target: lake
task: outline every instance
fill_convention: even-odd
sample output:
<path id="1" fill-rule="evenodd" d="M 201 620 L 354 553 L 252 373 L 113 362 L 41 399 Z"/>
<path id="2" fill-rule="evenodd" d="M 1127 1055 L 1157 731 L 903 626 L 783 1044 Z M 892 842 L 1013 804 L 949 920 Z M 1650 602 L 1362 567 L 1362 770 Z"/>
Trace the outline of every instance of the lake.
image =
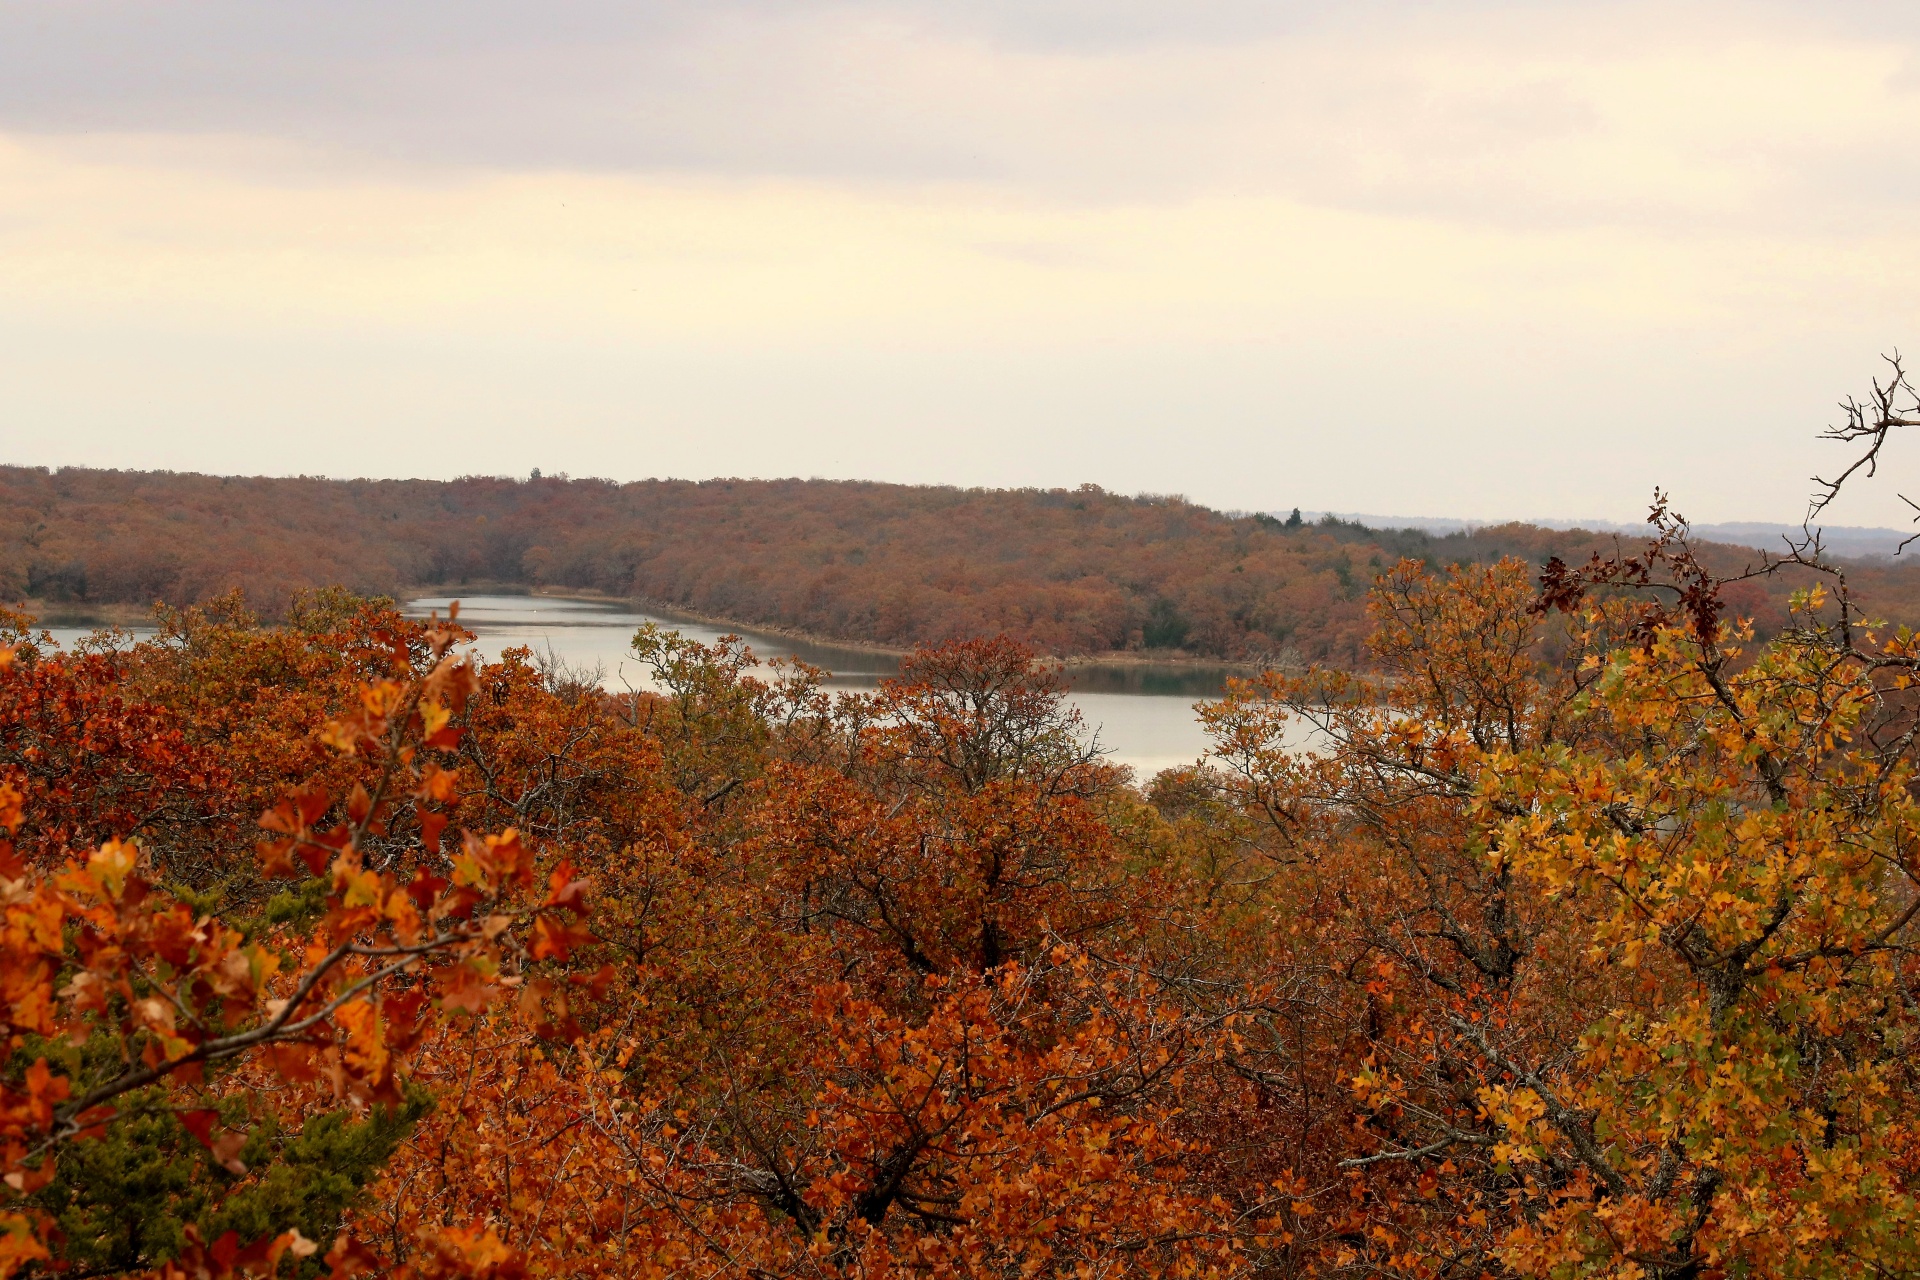
<path id="1" fill-rule="evenodd" d="M 610 689 L 649 687 L 648 673 L 628 649 L 635 630 L 648 621 L 708 644 L 727 632 L 722 628 L 661 613 L 644 612 L 619 603 L 539 596 L 472 595 L 412 599 L 402 608 L 409 616 L 424 617 L 436 610 L 444 615 L 453 598 L 461 600 L 460 621 L 479 636 L 476 648 L 491 660 L 505 648 L 524 645 L 559 658 L 571 667 L 598 672 L 601 683 Z M 1091 664 L 1066 668 L 1070 699 L 1109 758 L 1132 767 L 1142 783 L 1162 769 L 1193 763 L 1209 743 L 1193 712 L 1194 702 L 1220 696 L 1234 668 L 1195 664 Z M 843 688 L 872 687 L 899 668 L 896 657 L 857 648 L 816 644 L 735 627 L 760 659 L 793 656 L 833 673 L 829 684 Z M 56 626 L 48 629 L 66 647 L 89 634 L 89 627 Z"/>
<path id="2" fill-rule="evenodd" d="M 1070 699 L 1111 759 L 1133 767 L 1141 783 L 1162 769 L 1193 763 L 1209 745 L 1193 711 L 1193 702 L 1220 696 L 1233 669 L 1222 666 L 1159 664 L 1114 664 L 1067 667 Z M 454 597 L 461 600 L 460 621 L 479 636 L 478 650 L 493 658 L 504 648 L 521 645 L 552 653 L 574 667 L 598 671 L 606 688 L 648 687 L 647 671 L 628 649 L 634 630 L 648 621 L 709 644 L 729 629 L 613 603 L 535 596 L 424 597 L 407 602 L 404 610 L 413 617 L 446 610 Z M 743 628 L 733 628 L 762 660 L 791 655 L 833 673 L 829 685 L 845 688 L 872 687 L 899 668 L 896 657 L 857 648 L 817 644 Z"/>

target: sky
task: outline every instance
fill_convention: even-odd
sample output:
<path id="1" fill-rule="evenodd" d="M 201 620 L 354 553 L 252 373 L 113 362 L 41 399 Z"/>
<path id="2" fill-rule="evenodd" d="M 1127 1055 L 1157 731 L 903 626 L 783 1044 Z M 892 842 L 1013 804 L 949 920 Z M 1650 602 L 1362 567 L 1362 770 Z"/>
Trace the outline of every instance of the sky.
<path id="1" fill-rule="evenodd" d="M 1699 521 L 1799 520 L 1810 481 L 1846 460 L 1816 436 L 1899 348 L 1920 343 L 1920 7 L 1851 0 L 1790 4 L 1161 0 L 0 0 L 0 463 L 335 475 L 803 476 L 1178 493 L 1219 508 L 1370 510 L 1410 515 L 1638 519 L 1656 485 Z M 1900 488 L 1920 494 L 1919 438 L 1829 513 L 1834 524 L 1903 523 Z"/>

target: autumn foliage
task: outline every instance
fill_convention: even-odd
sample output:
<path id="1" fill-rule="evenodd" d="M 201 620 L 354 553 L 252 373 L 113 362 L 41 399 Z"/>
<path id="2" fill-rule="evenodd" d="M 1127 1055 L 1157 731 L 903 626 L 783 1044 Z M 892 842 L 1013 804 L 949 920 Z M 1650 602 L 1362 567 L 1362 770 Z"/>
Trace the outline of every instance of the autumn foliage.
<path id="1" fill-rule="evenodd" d="M 1409 557 L 1436 567 L 1516 556 L 1536 565 L 1614 550 L 1615 536 L 1510 525 L 1442 537 L 1329 521 L 1293 526 L 1267 515 L 1231 517 L 1174 496 L 1122 496 L 1097 489 L 991 490 L 800 480 L 613 481 L 471 477 L 449 482 L 217 477 L 184 474 L 0 467 L 0 598 L 36 598 L 59 610 L 120 603 L 208 604 L 237 589 L 276 621 L 299 591 L 340 583 L 364 594 L 470 594 L 486 587 L 591 591 L 753 626 L 795 629 L 829 640 L 905 647 L 1002 634 L 1056 655 L 1165 650 L 1232 660 L 1360 666 L 1370 661 L 1366 596 L 1374 577 Z M 1920 569 L 1883 561 L 1854 566 L 1853 590 L 1885 616 L 1920 624 Z M 1786 623 L 1789 592 L 1807 582 L 1788 575 L 1729 584 L 1730 599 L 1769 636 Z M 1747 548 L 1702 547 L 1699 552 L 1723 577 L 1760 558 Z"/>
<path id="2" fill-rule="evenodd" d="M 456 619 L 419 623 L 341 591 L 302 596 L 270 627 L 230 600 L 162 615 L 158 636 L 57 650 L 10 614 L 0 649 L 0 962 L 8 1043 L 0 1080 L 0 1275 L 770 1277 L 1894 1276 L 1920 1271 L 1915 997 L 1920 829 L 1914 779 L 1920 640 L 1862 619 L 1840 575 L 1798 594 L 1778 635 L 1757 640 L 1733 591 L 1666 518 L 1649 549 L 1577 564 L 1390 565 L 1372 587 L 1368 668 L 1263 674 L 1202 709 L 1216 748 L 1206 765 L 1139 780 L 1088 751 L 1056 677 L 1016 639 L 973 639 L 917 650 L 873 693 L 834 692 L 805 664 L 758 665 L 736 640 L 707 647 L 651 627 L 634 637 L 654 685 L 617 694 L 538 669 L 523 650 L 481 664 Z"/>

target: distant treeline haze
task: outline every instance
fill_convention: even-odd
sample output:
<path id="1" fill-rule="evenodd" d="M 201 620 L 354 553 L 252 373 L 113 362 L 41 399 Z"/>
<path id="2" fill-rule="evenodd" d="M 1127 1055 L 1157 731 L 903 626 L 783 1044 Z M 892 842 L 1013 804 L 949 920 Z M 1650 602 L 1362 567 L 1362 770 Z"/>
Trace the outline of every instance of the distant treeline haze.
<path id="1" fill-rule="evenodd" d="M 798 629 L 841 640 L 901 646 L 1003 632 L 1060 655 L 1159 649 L 1223 658 L 1357 662 L 1363 658 L 1364 596 L 1376 572 L 1406 556 L 1441 565 L 1517 555 L 1538 564 L 1551 554 L 1580 559 L 1615 536 L 1514 524 L 1439 537 L 1333 521 L 1292 526 L 1268 516 L 1231 517 L 1176 498 L 1114 495 L 1097 488 L 992 490 L 804 480 L 637 481 L 469 478 L 446 482 L 207 477 L 180 473 L 0 467 L 0 596 L 59 605 L 204 601 L 237 588 L 270 617 L 300 588 L 338 584 L 369 594 L 523 586 L 602 592 L 755 625 Z M 1851 580 L 1867 605 L 1900 620 L 1920 619 L 1920 576 L 1903 564 L 1859 564 Z M 1731 589 L 1736 605 L 1770 631 L 1784 620 L 1784 583 Z M 1709 547 L 1704 558 L 1725 570 L 1758 558 L 1747 548 Z"/>

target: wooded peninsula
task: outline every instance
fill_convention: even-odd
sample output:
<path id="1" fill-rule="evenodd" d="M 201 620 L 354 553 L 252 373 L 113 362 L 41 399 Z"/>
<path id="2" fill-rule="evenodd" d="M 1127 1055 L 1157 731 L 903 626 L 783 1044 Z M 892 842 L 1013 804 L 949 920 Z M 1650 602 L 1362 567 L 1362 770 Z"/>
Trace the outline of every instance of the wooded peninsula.
<path id="1" fill-rule="evenodd" d="M 1227 515 L 1170 495 L 1120 496 L 1087 484 L 1076 489 L 970 489 L 819 480 L 610 481 L 597 479 L 468 477 L 451 481 L 219 477 L 168 472 L 0 467 L 0 598 L 35 601 L 43 614 L 101 604 L 198 604 L 239 589 L 257 614 L 278 619 L 297 591 L 339 584 L 364 595 L 547 588 L 605 594 L 751 626 L 794 630 L 837 642 L 902 647 L 1001 634 L 1055 656 L 1155 651 L 1237 661 L 1367 663 L 1365 597 L 1376 576 L 1405 558 L 1437 567 L 1492 563 L 1509 554 L 1539 567 L 1555 556 L 1573 564 L 1620 546 L 1618 535 L 1508 524 L 1444 536 L 1327 520 L 1295 524 L 1268 514 Z M 1898 622 L 1920 622 L 1920 574 L 1900 561 L 1850 561 L 1848 579 L 1861 606 Z M 1785 622 L 1788 597 L 1805 575 L 1785 573 L 1723 587 L 1730 608 L 1768 636 Z M 1699 544 L 1701 563 L 1724 576 L 1761 561 L 1750 547 Z"/>

